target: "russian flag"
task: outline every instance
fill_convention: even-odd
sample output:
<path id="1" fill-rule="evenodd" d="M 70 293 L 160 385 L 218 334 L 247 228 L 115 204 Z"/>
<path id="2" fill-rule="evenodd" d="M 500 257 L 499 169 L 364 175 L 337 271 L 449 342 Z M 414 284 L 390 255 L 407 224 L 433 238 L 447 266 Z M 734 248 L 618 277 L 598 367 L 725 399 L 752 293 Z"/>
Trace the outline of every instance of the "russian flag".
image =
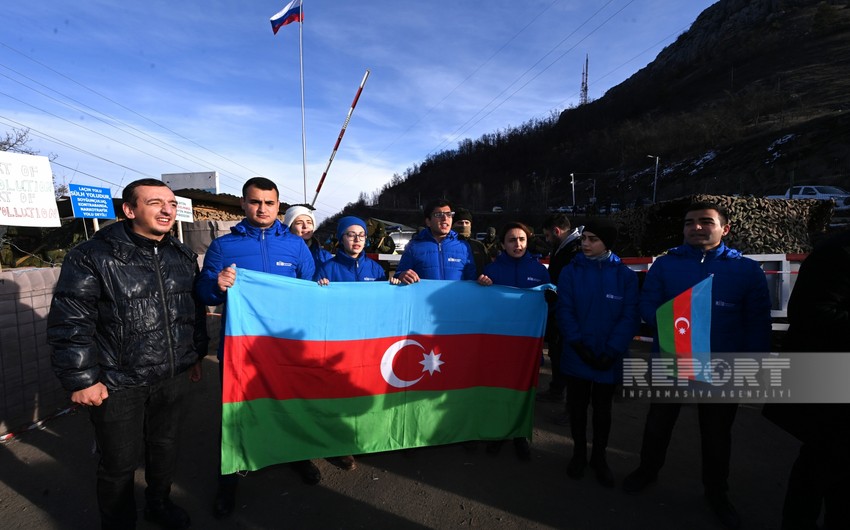
<path id="1" fill-rule="evenodd" d="M 689 379 L 711 383 L 711 372 L 708 366 L 711 360 L 710 336 L 711 324 L 711 295 L 713 276 L 710 276 L 659 307 L 656 312 L 660 352 L 664 356 L 676 358 L 679 374 Z"/>
<path id="2" fill-rule="evenodd" d="M 293 0 L 270 19 L 271 25 L 275 35 L 282 26 L 295 22 L 303 22 L 302 5 L 302 0 Z"/>
<path id="3" fill-rule="evenodd" d="M 222 397 L 222 473 L 257 469 L 277 463 L 485 439 L 504 439 L 531 435 L 535 395 L 547 309 L 542 291 L 496 286 L 484 287 L 469 281 L 423 281 L 411 285 L 365 282 L 336 282 L 322 288 L 313 282 L 239 269 L 235 285 L 228 290 Z"/>

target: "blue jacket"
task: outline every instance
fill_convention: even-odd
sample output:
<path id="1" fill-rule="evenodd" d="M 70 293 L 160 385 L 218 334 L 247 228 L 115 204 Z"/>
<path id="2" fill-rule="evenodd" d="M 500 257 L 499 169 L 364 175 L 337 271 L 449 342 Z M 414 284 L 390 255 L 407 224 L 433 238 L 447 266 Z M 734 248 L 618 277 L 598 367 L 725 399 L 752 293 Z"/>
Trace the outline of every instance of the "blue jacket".
<path id="1" fill-rule="evenodd" d="M 631 270 L 614 254 L 601 261 L 591 260 L 579 252 L 560 273 L 558 284 L 558 298 L 556 310 L 557 322 L 563 338 L 561 371 L 569 375 L 600 383 L 614 384 L 622 381 L 622 361 L 639 327 L 638 304 L 639 293 L 637 275 Z M 582 360 L 569 343 L 579 342 L 588 347 L 597 358 L 606 355 L 616 360 L 609 370 L 593 369 Z"/>
<path id="2" fill-rule="evenodd" d="M 314 265 L 317 270 L 321 264 L 332 259 L 334 255 L 324 249 L 315 236 L 310 241 L 308 248 L 314 260 Z"/>
<path id="3" fill-rule="evenodd" d="M 490 278 L 494 284 L 523 288 L 532 288 L 549 282 L 549 275 L 546 267 L 535 259 L 528 251 L 520 258 L 512 257 L 503 252 L 492 262 L 486 265 L 483 273 Z"/>
<path id="4" fill-rule="evenodd" d="M 236 264 L 238 278 L 238 268 L 242 268 L 312 281 L 315 271 L 313 259 L 303 239 L 291 233 L 285 225 L 276 220 L 272 226 L 266 229 L 259 229 L 244 220 L 230 229 L 231 233 L 214 239 L 207 250 L 204 260 L 204 264 L 195 287 L 196 294 L 204 304 L 212 306 L 226 302 L 226 292 L 222 292 L 217 285 L 219 272 L 231 264 Z M 224 341 L 220 340 L 218 356 L 222 357 Z M 223 314 L 221 326 L 222 340 L 224 335 L 225 324 Z"/>
<path id="5" fill-rule="evenodd" d="M 729 248 L 722 242 L 716 249 L 706 252 L 686 244 L 669 250 L 652 264 L 646 276 L 641 295 L 640 312 L 643 319 L 655 329 L 653 351 L 658 351 L 658 341 L 656 311 L 658 307 L 713 274 L 711 326 L 710 339 L 712 352 L 770 352 L 771 318 L 771 303 L 765 275 L 757 261 L 743 257 L 737 250 Z"/>
<path id="6" fill-rule="evenodd" d="M 386 274 L 382 266 L 377 262 L 367 257 L 362 252 L 357 259 L 351 257 L 340 250 L 331 260 L 325 262 L 319 266 L 314 279 L 319 280 L 325 278 L 333 282 L 383 281 L 387 280 Z"/>
<path id="7" fill-rule="evenodd" d="M 414 270 L 421 279 L 442 280 L 477 280 L 476 268 L 471 249 L 467 243 L 459 239 L 455 231 L 451 231 L 439 244 L 434 238 L 429 229 L 425 228 L 421 231 L 408 242 L 398 265 L 396 276 L 410 269 Z"/>

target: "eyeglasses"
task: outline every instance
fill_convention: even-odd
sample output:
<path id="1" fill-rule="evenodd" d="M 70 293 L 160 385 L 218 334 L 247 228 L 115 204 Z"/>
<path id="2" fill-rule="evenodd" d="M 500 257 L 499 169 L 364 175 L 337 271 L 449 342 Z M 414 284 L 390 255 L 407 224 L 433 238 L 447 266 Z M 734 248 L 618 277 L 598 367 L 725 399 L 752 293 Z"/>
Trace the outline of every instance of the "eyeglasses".
<path id="1" fill-rule="evenodd" d="M 344 238 L 351 240 L 366 240 L 367 235 L 364 233 L 358 233 L 348 232 L 344 234 Z"/>
<path id="2" fill-rule="evenodd" d="M 441 212 L 433 212 L 431 215 L 432 217 L 437 219 L 450 218 L 454 217 L 455 213 L 455 212 L 451 211 L 447 212 Z"/>

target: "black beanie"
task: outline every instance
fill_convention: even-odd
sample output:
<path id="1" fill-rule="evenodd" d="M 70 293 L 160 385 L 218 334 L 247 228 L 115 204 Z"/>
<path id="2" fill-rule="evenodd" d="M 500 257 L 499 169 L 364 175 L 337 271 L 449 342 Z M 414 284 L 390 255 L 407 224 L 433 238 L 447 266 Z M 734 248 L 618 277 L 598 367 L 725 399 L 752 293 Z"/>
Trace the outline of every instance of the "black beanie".
<path id="1" fill-rule="evenodd" d="M 603 243 L 607 250 L 612 250 L 616 242 L 618 234 L 618 230 L 615 224 L 605 219 L 589 219 L 584 224 L 583 231 L 592 233 L 598 237 Z"/>
<path id="2" fill-rule="evenodd" d="M 453 219 L 453 223 L 463 220 L 467 220 L 472 222 L 472 217 L 471 213 L 468 209 L 462 208 L 457 208 Z"/>

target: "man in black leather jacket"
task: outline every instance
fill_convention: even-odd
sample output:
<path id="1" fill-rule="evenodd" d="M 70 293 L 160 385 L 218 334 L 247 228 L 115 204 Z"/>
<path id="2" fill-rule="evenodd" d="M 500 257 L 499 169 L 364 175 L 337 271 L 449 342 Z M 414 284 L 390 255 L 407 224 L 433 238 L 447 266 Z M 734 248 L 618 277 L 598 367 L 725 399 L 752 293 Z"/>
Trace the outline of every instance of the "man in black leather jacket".
<path id="1" fill-rule="evenodd" d="M 64 388 L 71 392 L 71 401 L 89 408 L 100 456 L 97 474 L 97 495 L 103 528 L 131 528 L 135 526 L 134 473 L 143 453 L 145 457 L 146 499 L 145 518 L 167 528 L 185 528 L 191 524 L 188 514 L 170 501 L 169 495 L 177 458 L 177 427 L 188 380 L 200 380 L 200 359 L 206 354 L 207 342 L 204 306 L 194 300 L 193 285 L 198 269 L 195 254 L 169 234 L 176 217 L 176 196 L 162 181 L 143 179 L 130 184 L 123 190 L 123 209 L 128 221 L 115 223 L 97 232 L 92 239 L 73 248 L 64 260 L 48 318 L 48 340 L 53 347 L 52 365 Z"/>

